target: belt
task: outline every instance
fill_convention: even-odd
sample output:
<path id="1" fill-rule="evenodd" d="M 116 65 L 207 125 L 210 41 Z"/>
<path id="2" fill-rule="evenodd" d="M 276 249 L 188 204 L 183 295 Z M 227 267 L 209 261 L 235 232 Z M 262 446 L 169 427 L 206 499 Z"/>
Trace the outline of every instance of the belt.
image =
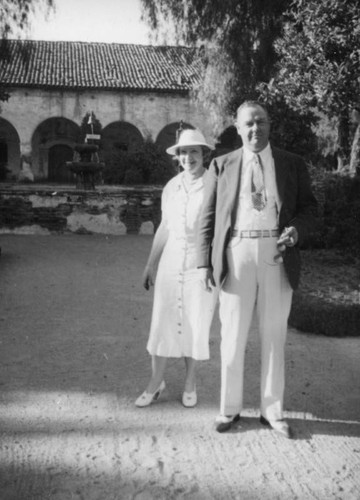
<path id="1" fill-rule="evenodd" d="M 236 229 L 232 231 L 232 237 L 249 238 L 261 238 L 278 237 L 280 232 L 276 229 L 270 230 L 238 230 Z"/>

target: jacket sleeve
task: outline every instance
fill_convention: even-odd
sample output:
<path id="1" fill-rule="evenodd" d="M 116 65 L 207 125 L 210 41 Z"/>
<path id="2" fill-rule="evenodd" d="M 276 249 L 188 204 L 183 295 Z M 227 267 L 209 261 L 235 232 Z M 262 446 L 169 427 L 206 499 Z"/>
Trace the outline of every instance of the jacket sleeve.
<path id="1" fill-rule="evenodd" d="M 297 174 L 298 180 L 297 179 L 298 188 L 296 200 L 296 208 L 294 216 L 288 224 L 289 226 L 293 226 L 297 229 L 299 238 L 299 245 L 303 245 L 307 240 L 311 232 L 315 229 L 317 217 L 317 202 L 312 192 L 310 178 L 307 167 L 304 161 L 302 159 L 299 163 L 297 170 Z"/>
<path id="2" fill-rule="evenodd" d="M 211 163 L 206 175 L 204 190 L 204 198 L 199 220 L 197 240 L 197 267 L 212 267 L 211 260 L 211 251 L 214 234 L 217 197 L 217 188 L 219 169 L 215 158 Z"/>

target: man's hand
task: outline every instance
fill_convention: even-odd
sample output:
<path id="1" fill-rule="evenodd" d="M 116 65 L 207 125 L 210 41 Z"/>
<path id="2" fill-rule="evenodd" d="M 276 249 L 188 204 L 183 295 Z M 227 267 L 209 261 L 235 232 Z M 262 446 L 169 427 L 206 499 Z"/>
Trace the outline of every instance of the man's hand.
<path id="1" fill-rule="evenodd" d="M 212 270 L 211 268 L 200 268 L 201 274 L 200 281 L 201 279 L 201 284 L 202 288 L 206 291 L 212 292 L 212 287 L 216 286 Z"/>
<path id="2" fill-rule="evenodd" d="M 284 251 L 286 247 L 290 247 L 295 246 L 298 241 L 298 233 L 295 227 L 291 226 L 292 227 L 285 228 L 279 238 L 277 242 L 277 245 L 280 252 Z"/>

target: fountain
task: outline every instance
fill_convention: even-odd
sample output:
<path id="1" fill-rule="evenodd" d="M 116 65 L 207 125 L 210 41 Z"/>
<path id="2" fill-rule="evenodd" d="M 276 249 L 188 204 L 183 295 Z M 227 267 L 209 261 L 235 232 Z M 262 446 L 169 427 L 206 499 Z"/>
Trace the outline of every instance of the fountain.
<path id="1" fill-rule="evenodd" d="M 100 139 L 100 134 L 94 134 L 93 129 L 93 114 L 91 112 L 88 123 L 91 127 L 91 134 L 86 134 L 85 139 L 85 143 L 81 144 L 75 144 L 73 161 L 66 162 L 67 167 L 75 174 L 76 184 L 76 188 L 82 190 L 95 190 L 95 182 L 105 165 L 102 161 L 100 163 L 98 154 L 99 146 L 93 142 Z"/>

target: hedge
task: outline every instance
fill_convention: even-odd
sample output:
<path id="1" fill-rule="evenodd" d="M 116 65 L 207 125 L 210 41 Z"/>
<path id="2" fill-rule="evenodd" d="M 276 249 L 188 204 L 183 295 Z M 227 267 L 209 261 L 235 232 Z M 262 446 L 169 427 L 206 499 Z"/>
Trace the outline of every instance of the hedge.
<path id="1" fill-rule="evenodd" d="M 300 292 L 295 292 L 293 300 L 292 308 L 289 319 L 289 325 L 296 328 L 301 331 L 337 337 L 356 336 L 360 336 L 360 304 L 344 304 L 340 302 L 335 304 L 329 302 L 323 297 L 318 297 Z"/>
<path id="2" fill-rule="evenodd" d="M 315 248 L 343 250 L 345 253 L 360 254 L 360 176 L 351 177 L 345 173 L 329 171 L 312 167 L 310 171 L 313 183 L 314 193 L 318 200 L 319 204 L 319 224 L 312 238 L 312 244 Z"/>
<path id="3" fill-rule="evenodd" d="M 292 307 L 289 319 L 289 325 L 306 332 L 338 337 L 353 336 L 360 336 L 360 260 L 358 256 L 345 255 L 341 252 L 332 250 L 308 250 L 302 252 L 302 264 L 303 268 L 302 279 L 299 289 L 294 294 Z"/>

